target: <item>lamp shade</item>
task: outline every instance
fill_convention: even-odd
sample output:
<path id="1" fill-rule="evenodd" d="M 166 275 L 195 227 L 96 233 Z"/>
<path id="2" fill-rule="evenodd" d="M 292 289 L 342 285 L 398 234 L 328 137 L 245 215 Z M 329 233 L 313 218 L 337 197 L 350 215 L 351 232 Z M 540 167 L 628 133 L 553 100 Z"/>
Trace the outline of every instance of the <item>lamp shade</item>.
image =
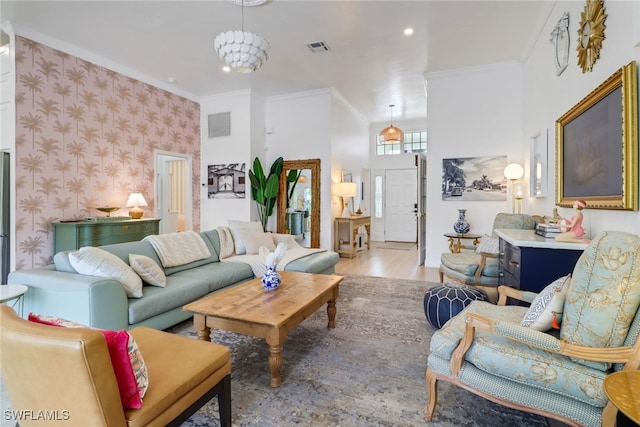
<path id="1" fill-rule="evenodd" d="M 504 171 L 504 176 L 509 180 L 517 180 L 521 178 L 524 174 L 524 170 L 522 166 L 520 164 L 516 163 L 512 163 L 508 165 L 507 165 Z"/>
<path id="2" fill-rule="evenodd" d="M 129 212 L 129 216 L 133 219 L 140 219 L 143 215 L 143 210 L 139 208 L 141 206 L 145 207 L 148 206 L 146 201 L 141 193 L 131 193 L 127 201 L 126 206 L 133 208 Z"/>
<path id="3" fill-rule="evenodd" d="M 390 125 L 384 129 L 380 132 L 380 136 L 383 137 L 384 141 L 390 143 L 400 143 L 404 141 L 404 132 L 400 129 L 392 125 Z"/>
<path id="4" fill-rule="evenodd" d="M 390 125 L 382 130 L 379 135 L 383 138 L 384 142 L 389 143 L 400 143 L 404 142 L 404 132 L 400 129 L 392 125 L 393 117 L 393 108 L 396 106 L 392 104 L 389 105 L 390 111 L 390 118 L 391 122 Z"/>
<path id="5" fill-rule="evenodd" d="M 138 207 L 142 206 L 144 207 L 148 206 L 146 201 L 141 193 L 131 193 L 126 204 L 127 207 Z"/>
<path id="6" fill-rule="evenodd" d="M 332 187 L 332 195 L 340 197 L 354 197 L 357 193 L 357 184 L 352 182 L 342 182 L 340 183 L 334 183 Z"/>

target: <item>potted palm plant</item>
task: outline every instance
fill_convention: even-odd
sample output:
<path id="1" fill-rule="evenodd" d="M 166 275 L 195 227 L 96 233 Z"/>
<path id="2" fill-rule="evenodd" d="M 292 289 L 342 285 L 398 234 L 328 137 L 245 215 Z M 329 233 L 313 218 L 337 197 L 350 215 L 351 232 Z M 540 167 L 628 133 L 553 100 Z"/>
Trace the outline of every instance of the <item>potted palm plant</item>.
<path id="1" fill-rule="evenodd" d="M 273 214 L 273 210 L 276 202 L 279 188 L 279 181 L 283 168 L 283 158 L 281 157 L 275 160 L 270 169 L 269 176 L 265 175 L 264 170 L 258 157 L 255 157 L 253 164 L 253 169 L 249 169 L 249 176 L 251 184 L 251 192 L 253 200 L 255 200 L 258 212 L 258 216 L 264 231 L 266 231 L 268 218 Z"/>

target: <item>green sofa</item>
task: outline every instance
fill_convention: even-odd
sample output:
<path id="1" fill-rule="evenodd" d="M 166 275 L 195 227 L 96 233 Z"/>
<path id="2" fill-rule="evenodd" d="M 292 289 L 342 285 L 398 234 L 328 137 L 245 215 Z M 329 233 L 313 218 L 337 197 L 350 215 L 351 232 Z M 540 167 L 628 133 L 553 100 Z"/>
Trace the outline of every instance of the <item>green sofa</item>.
<path id="1" fill-rule="evenodd" d="M 143 286 L 142 298 L 128 298 L 119 282 L 108 278 L 78 274 L 70 264 L 68 256 L 70 251 L 60 252 L 54 256 L 54 264 L 42 268 L 13 271 L 9 276 L 8 283 L 28 285 L 29 289 L 24 296 L 24 315 L 30 312 L 56 316 L 94 327 L 116 330 L 144 326 L 160 329 L 168 328 L 191 317 L 191 313 L 181 310 L 184 305 L 219 290 L 254 278 L 253 271 L 248 264 L 229 262 L 219 262 L 220 240 L 216 229 L 199 233 L 212 255 L 208 258 L 182 265 L 163 269 L 167 279 L 167 287 Z M 284 270 L 323 274 L 332 274 L 339 259 L 337 252 L 317 252 L 291 262 L 286 266 Z M 148 256 L 161 266 L 160 259 L 149 242 L 145 241 L 132 242 L 101 246 L 100 248 L 117 256 L 128 264 L 130 253 Z"/>

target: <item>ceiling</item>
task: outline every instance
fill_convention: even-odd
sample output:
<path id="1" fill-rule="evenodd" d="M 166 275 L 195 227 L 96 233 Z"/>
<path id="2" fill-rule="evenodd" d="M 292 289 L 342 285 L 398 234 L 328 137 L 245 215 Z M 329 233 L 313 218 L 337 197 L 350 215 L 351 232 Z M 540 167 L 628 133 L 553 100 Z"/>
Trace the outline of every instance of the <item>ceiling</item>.
<path id="1" fill-rule="evenodd" d="M 120 64 L 116 71 L 144 76 L 146 81 L 196 100 L 202 96 L 247 89 L 269 96 L 334 87 L 369 123 L 384 122 L 390 118 L 389 104 L 396 104 L 393 113 L 394 121 L 426 117 L 425 74 L 458 68 L 525 58 L 555 2 L 549 1 L 434 1 L 430 0 L 354 1 L 271 0 L 257 7 L 241 7 L 229 1 L 4 1 L 0 2 L 0 22 L 10 21 L 17 33 L 63 50 L 65 45 L 72 45 L 78 57 L 80 50 L 96 55 L 90 61 L 100 58 L 107 62 L 99 65 Z M 244 29 L 265 37 L 271 43 L 270 58 L 262 68 L 250 74 L 226 73 L 222 71 L 222 62 L 213 50 L 213 39 L 222 31 L 241 29 L 244 11 Z M 314 55 L 305 44 L 323 40 L 332 50 Z M 405 36 L 403 32 L 408 26 L 414 29 L 413 35 Z"/>

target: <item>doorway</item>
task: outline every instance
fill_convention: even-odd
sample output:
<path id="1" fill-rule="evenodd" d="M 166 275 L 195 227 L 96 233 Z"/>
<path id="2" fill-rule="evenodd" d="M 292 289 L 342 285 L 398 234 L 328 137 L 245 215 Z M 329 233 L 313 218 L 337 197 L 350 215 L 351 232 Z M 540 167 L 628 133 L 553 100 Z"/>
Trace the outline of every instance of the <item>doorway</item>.
<path id="1" fill-rule="evenodd" d="M 156 192 L 155 196 L 156 204 L 156 218 L 161 218 L 159 229 L 160 234 L 192 230 L 192 194 L 191 190 L 192 164 L 192 158 L 188 155 L 157 150 L 155 154 L 155 162 Z"/>

